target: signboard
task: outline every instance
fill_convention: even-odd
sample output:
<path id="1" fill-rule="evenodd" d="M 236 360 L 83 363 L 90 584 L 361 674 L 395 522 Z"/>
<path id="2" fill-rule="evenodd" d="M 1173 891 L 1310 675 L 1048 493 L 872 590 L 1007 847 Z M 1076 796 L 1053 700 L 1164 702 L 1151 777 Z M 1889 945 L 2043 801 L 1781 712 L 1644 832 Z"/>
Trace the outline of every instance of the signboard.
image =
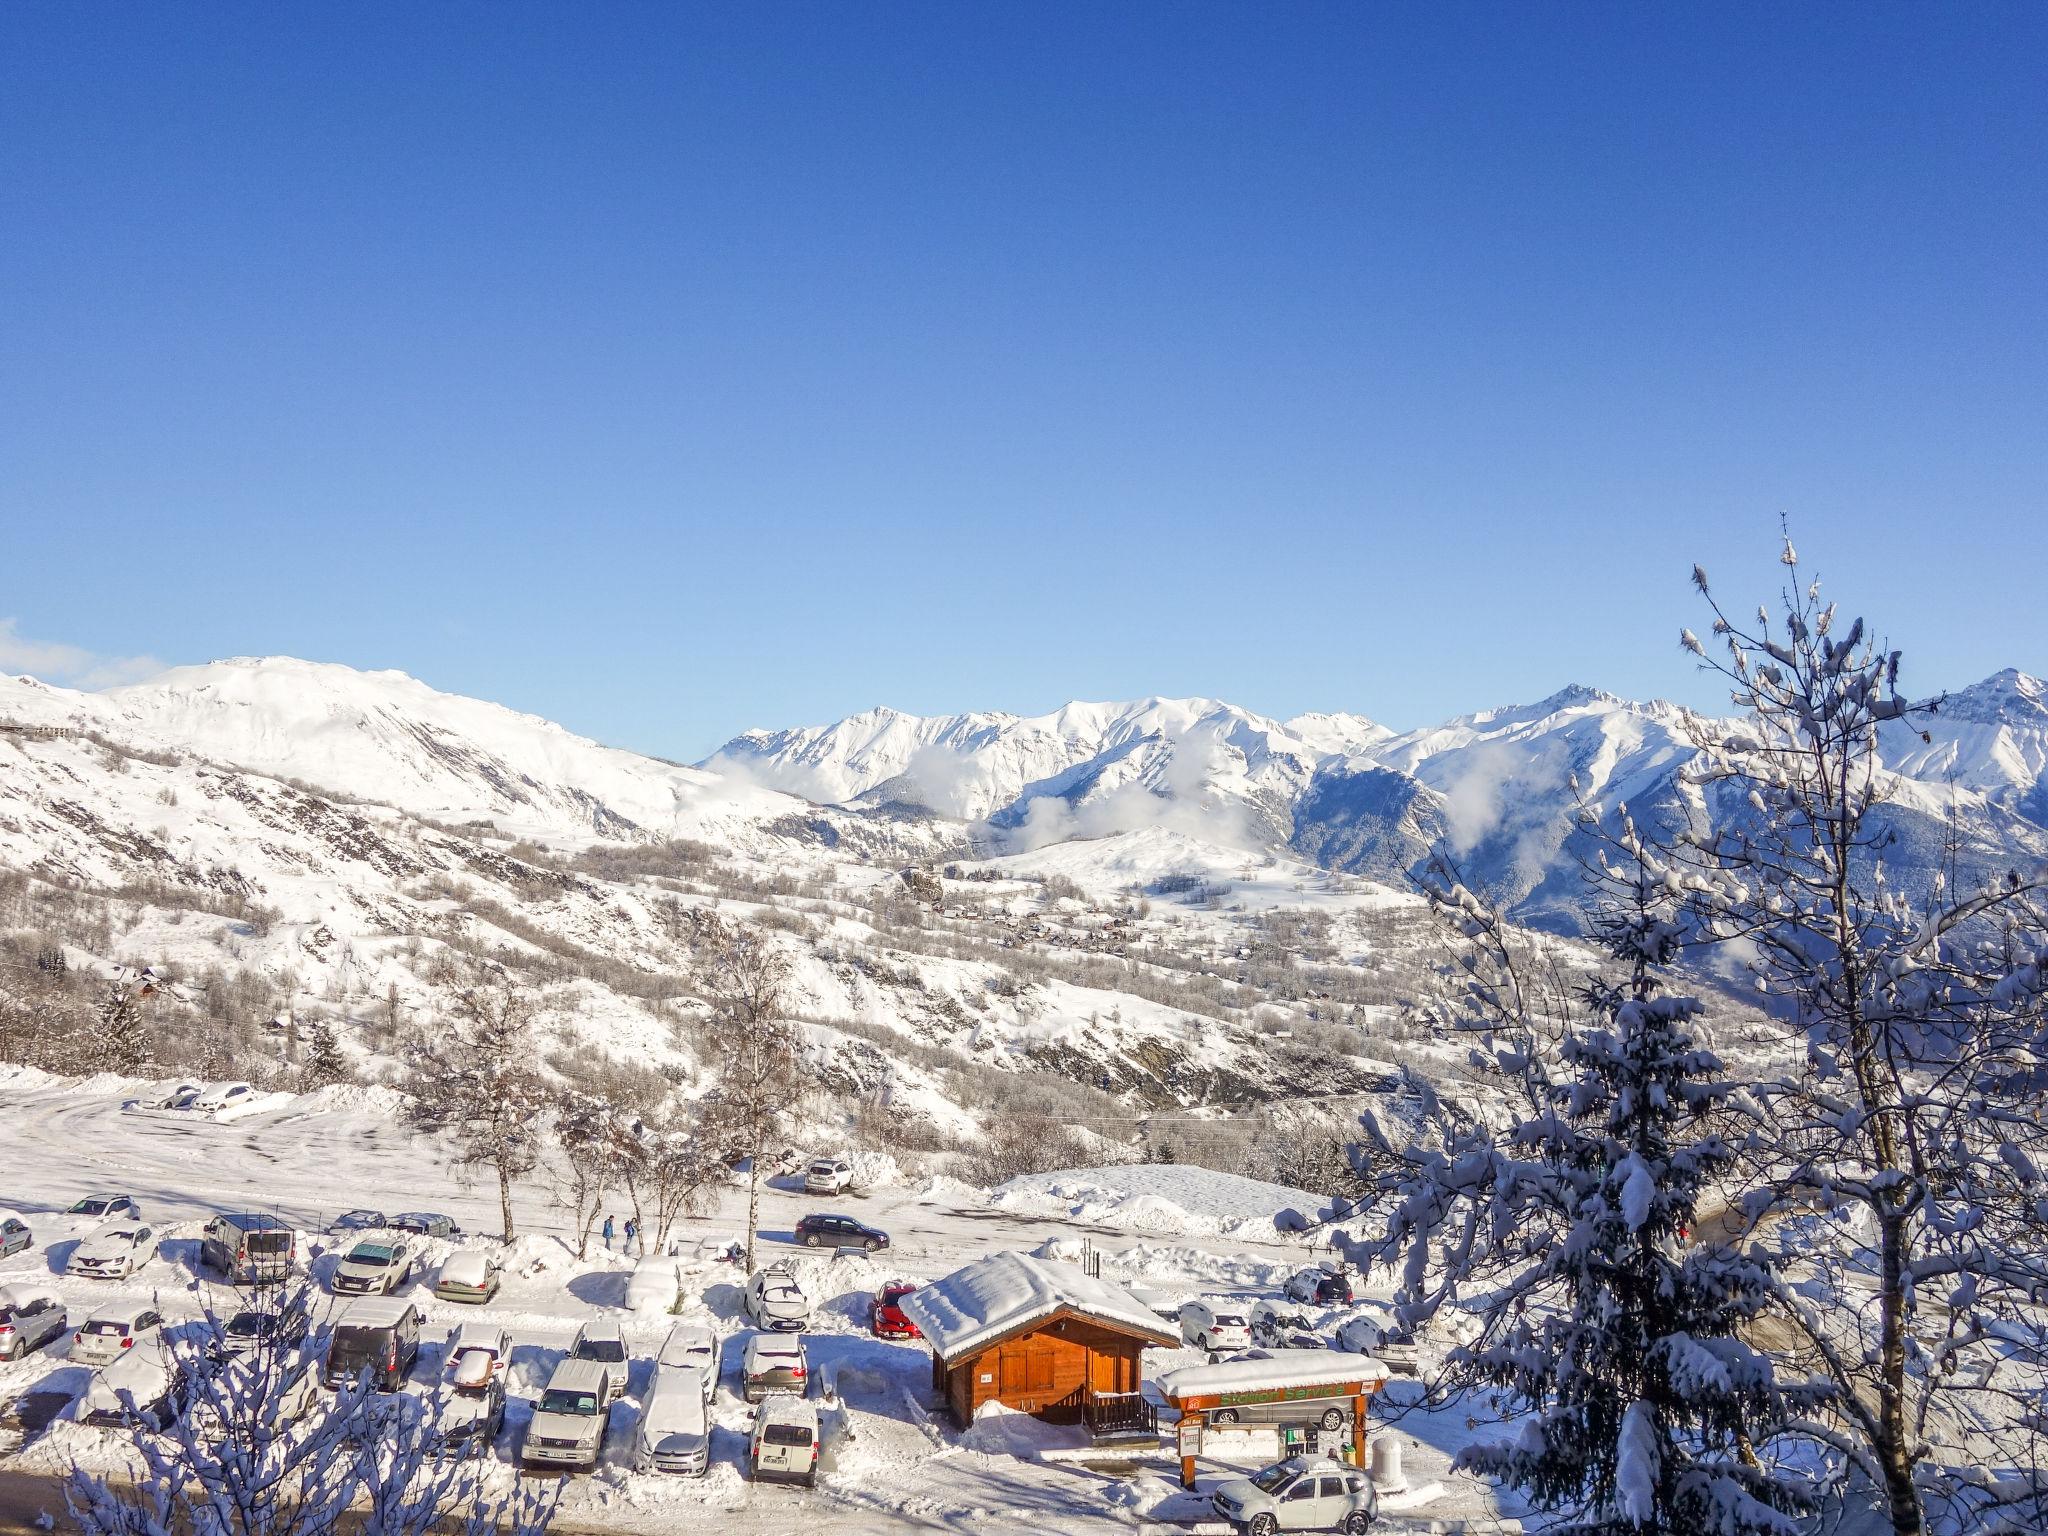
<path id="1" fill-rule="evenodd" d="M 1257 1389 L 1220 1393 L 1213 1395 L 1213 1405 L 1220 1407 L 1263 1405 L 1329 1398 L 1352 1398 L 1361 1390 L 1357 1385 L 1328 1383 L 1289 1387 Z"/>
<path id="2" fill-rule="evenodd" d="M 1178 1425 L 1178 1453 L 1184 1459 L 1201 1456 L 1204 1424 L 1200 1414 L 1184 1414 Z"/>

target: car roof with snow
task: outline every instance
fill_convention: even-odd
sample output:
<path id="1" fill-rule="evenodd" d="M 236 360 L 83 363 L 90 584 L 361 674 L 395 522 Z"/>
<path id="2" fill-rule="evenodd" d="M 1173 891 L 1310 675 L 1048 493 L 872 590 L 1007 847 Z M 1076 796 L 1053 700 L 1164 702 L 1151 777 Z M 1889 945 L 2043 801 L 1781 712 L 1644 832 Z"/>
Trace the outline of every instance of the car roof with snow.
<path id="1" fill-rule="evenodd" d="M 1079 1266 L 1008 1251 L 977 1260 L 905 1297 L 900 1304 L 904 1315 L 919 1326 L 935 1354 L 946 1360 L 987 1346 L 1066 1311 L 1161 1345 L 1179 1344 L 1179 1337 L 1127 1289 L 1088 1274 Z"/>
<path id="2" fill-rule="evenodd" d="M 16 1281 L 0 1287 L 0 1310 L 22 1305 L 31 1300 L 42 1299 L 62 1303 L 62 1296 L 54 1290 L 31 1282 Z"/>
<path id="3" fill-rule="evenodd" d="M 148 1299 L 119 1298 L 109 1300 L 106 1304 L 94 1306 L 87 1315 L 87 1326 L 101 1322 L 113 1322 L 131 1324 L 145 1312 L 156 1312 L 158 1308 L 154 1300 Z"/>
<path id="4" fill-rule="evenodd" d="M 335 1319 L 336 1326 L 343 1327 L 379 1328 L 395 1326 L 407 1312 L 416 1310 L 414 1304 L 406 1299 L 388 1296 L 365 1296 L 351 1301 Z"/>
<path id="5" fill-rule="evenodd" d="M 484 1281 L 491 1267 L 490 1256 L 481 1250 L 463 1249 L 450 1254 L 441 1264 L 440 1274 L 443 1279 L 465 1284 L 479 1284 Z"/>
<path id="6" fill-rule="evenodd" d="M 617 1320 L 607 1317 L 596 1317 L 584 1322 L 579 1330 L 579 1338 L 586 1341 L 623 1341 L 622 1330 Z"/>
<path id="7" fill-rule="evenodd" d="M 709 1328 L 699 1324 L 679 1323 L 672 1327 L 661 1346 L 658 1357 L 658 1365 L 694 1366 L 702 1357 L 715 1351 L 717 1347 L 717 1335 Z"/>
<path id="8" fill-rule="evenodd" d="M 479 1349 L 502 1353 L 509 1349 L 509 1336 L 502 1326 L 486 1322 L 466 1321 L 459 1325 L 450 1339 L 447 1350 L 451 1355 L 464 1350 Z"/>
<path id="9" fill-rule="evenodd" d="M 606 1390 L 609 1379 L 603 1364 L 569 1356 L 560 1361 L 548 1377 L 545 1390 L 587 1391 L 600 1394 Z"/>
<path id="10" fill-rule="evenodd" d="M 749 1335 L 746 1350 L 746 1359 L 751 1361 L 761 1356 L 778 1356 L 801 1357 L 807 1353 L 801 1334 L 783 1334 L 764 1332 L 757 1332 Z"/>
<path id="11" fill-rule="evenodd" d="M 660 1432 L 704 1433 L 707 1429 L 704 1396 L 703 1372 L 695 1366 L 664 1366 L 657 1370 L 642 1420 L 644 1429 Z"/>

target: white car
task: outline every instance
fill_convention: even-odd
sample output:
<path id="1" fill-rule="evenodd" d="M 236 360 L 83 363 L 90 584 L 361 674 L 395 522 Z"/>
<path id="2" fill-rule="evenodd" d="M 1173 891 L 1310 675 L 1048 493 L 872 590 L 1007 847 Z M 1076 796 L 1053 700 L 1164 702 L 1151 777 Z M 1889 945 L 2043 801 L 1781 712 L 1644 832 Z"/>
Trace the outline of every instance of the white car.
<path id="1" fill-rule="evenodd" d="M 743 1394 L 747 1401 L 757 1403 L 772 1393 L 788 1393 L 802 1398 L 808 1387 L 808 1355 L 801 1338 L 765 1333 L 756 1333 L 749 1336 L 743 1355 L 742 1368 Z"/>
<path id="2" fill-rule="evenodd" d="M 530 1418 L 521 1458 L 529 1466 L 588 1471 L 596 1468 L 606 1431 L 612 1397 L 606 1370 L 594 1362 L 569 1358 L 557 1364 Z"/>
<path id="3" fill-rule="evenodd" d="M 705 1410 L 709 1396 L 702 1371 L 692 1366 L 659 1366 L 639 1425 L 636 1461 L 640 1468 L 701 1477 L 708 1471 L 709 1426 Z"/>
<path id="4" fill-rule="evenodd" d="M 1250 1348 L 1251 1340 L 1247 1316 L 1238 1303 L 1214 1298 L 1198 1298 L 1182 1304 L 1178 1321 L 1185 1345 L 1216 1354 Z"/>
<path id="5" fill-rule="evenodd" d="M 796 1482 L 808 1486 L 815 1486 L 820 1436 L 818 1415 L 814 1406 L 801 1398 L 775 1393 L 763 1400 L 755 1415 L 748 1451 L 748 1471 L 755 1480 Z"/>
<path id="6" fill-rule="evenodd" d="M 264 1428 L 273 1432 L 301 1420 L 321 1397 L 320 1363 L 316 1356 L 294 1356 L 272 1361 L 238 1358 L 227 1362 L 214 1382 L 193 1391 L 190 1407 L 192 1425 L 203 1441 L 224 1437 L 221 1409 L 239 1430 L 260 1411 Z"/>
<path id="7" fill-rule="evenodd" d="M 1261 1300 L 1254 1303 L 1249 1312 L 1249 1328 L 1253 1344 L 1267 1348 L 1294 1349 L 1327 1347 L 1327 1343 L 1299 1304 L 1283 1301 Z"/>
<path id="8" fill-rule="evenodd" d="M 802 1332 L 809 1328 L 811 1305 L 791 1269 L 779 1263 L 755 1272 L 749 1283 L 745 1301 L 747 1313 L 759 1328 L 776 1332 Z"/>
<path id="9" fill-rule="evenodd" d="M 615 1321 L 599 1317 L 579 1327 L 569 1358 L 597 1365 L 606 1375 L 610 1397 L 615 1398 L 624 1392 L 628 1383 L 629 1363 L 626 1347 L 620 1327 Z"/>
<path id="10" fill-rule="evenodd" d="M 504 1328 L 488 1323 L 470 1322 L 450 1331 L 445 1350 L 449 1377 L 453 1379 L 467 1374 L 474 1376 L 480 1369 L 487 1375 L 502 1375 L 508 1372 L 511 1353 L 511 1343 L 508 1332 Z"/>
<path id="11" fill-rule="evenodd" d="M 626 1291 L 627 1309 L 637 1312 L 668 1312 L 672 1310 L 680 1294 L 681 1284 L 677 1261 L 673 1258 L 655 1256 L 640 1259 L 628 1281 Z"/>
<path id="12" fill-rule="evenodd" d="M 394 1235 L 381 1234 L 356 1243 L 336 1266 L 330 1281 L 334 1294 L 389 1294 L 412 1279 L 415 1271 L 416 1257 L 408 1239 Z"/>
<path id="13" fill-rule="evenodd" d="M 699 1324 L 679 1323 L 672 1327 L 661 1346 L 657 1358 L 657 1368 L 695 1369 L 699 1374 L 705 1400 L 708 1405 L 713 1399 L 722 1368 L 722 1344 L 720 1338 L 711 1328 Z"/>
<path id="14" fill-rule="evenodd" d="M 1400 1326 L 1390 1313 L 1384 1314 L 1361 1313 L 1346 1320 L 1335 1330 L 1336 1349 L 1375 1357 L 1394 1374 L 1415 1375 L 1419 1364 L 1413 1333 Z"/>
<path id="15" fill-rule="evenodd" d="M 804 1183 L 806 1193 L 832 1195 L 847 1192 L 853 1181 L 853 1169 L 843 1158 L 815 1158 L 807 1167 Z"/>
<path id="16" fill-rule="evenodd" d="M 1299 1457 L 1266 1467 L 1248 1477 L 1222 1482 L 1212 1497 L 1212 1510 L 1236 1531 L 1251 1531 L 1266 1536 L 1285 1531 L 1341 1531 L 1359 1536 L 1369 1530 L 1377 1514 L 1376 1492 L 1364 1472 L 1328 1458 Z"/>
<path id="17" fill-rule="evenodd" d="M 190 1107 L 199 1112 L 213 1112 L 243 1104 L 256 1096 L 256 1090 L 251 1083 L 239 1081 L 229 1081 L 209 1085 L 194 1098 Z"/>
<path id="18" fill-rule="evenodd" d="M 67 1262 L 67 1273 L 81 1277 L 126 1279 L 150 1262 L 156 1251 L 156 1236 L 149 1226 L 132 1221 L 117 1221 L 98 1228 L 78 1242 Z"/>
<path id="19" fill-rule="evenodd" d="M 70 1359 L 92 1366 L 104 1366 L 119 1358 L 123 1352 L 160 1338 L 163 1319 L 154 1302 L 130 1300 L 95 1309 L 75 1332 L 70 1351 Z"/>

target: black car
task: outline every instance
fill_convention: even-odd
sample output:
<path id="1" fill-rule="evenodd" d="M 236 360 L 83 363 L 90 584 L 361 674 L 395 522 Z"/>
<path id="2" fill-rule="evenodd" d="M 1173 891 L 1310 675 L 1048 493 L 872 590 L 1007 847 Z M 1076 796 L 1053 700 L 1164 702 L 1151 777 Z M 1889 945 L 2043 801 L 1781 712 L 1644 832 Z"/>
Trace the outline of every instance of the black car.
<path id="1" fill-rule="evenodd" d="M 261 1352 L 268 1349 L 289 1350 L 304 1342 L 309 1335 L 309 1319 L 302 1310 L 292 1307 L 282 1311 L 246 1310 L 237 1312 L 223 1325 L 219 1342 L 222 1352 L 230 1355 Z"/>
<path id="2" fill-rule="evenodd" d="M 349 1211 L 336 1218 L 327 1230 L 337 1233 L 381 1230 L 387 1226 L 387 1218 L 383 1212 L 371 1209 L 362 1208 Z"/>
<path id="3" fill-rule="evenodd" d="M 888 1234 L 848 1216 L 835 1214 L 810 1214 L 801 1218 L 795 1228 L 795 1240 L 807 1247 L 857 1247 L 873 1252 L 889 1247 L 890 1241 Z"/>

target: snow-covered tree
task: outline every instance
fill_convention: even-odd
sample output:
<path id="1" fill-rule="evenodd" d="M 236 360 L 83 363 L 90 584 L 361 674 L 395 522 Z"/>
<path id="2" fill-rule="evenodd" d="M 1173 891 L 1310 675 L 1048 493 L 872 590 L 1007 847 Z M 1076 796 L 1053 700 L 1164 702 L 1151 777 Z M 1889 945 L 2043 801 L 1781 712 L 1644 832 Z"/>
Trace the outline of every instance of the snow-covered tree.
<path id="1" fill-rule="evenodd" d="M 228 1353 L 221 1321 L 210 1309 L 199 1323 L 162 1341 L 169 1369 L 185 1383 L 180 1410 L 159 1428 L 138 1415 L 130 1421 L 133 1479 L 112 1479 L 74 1466 L 65 1483 L 65 1498 L 74 1528 L 89 1536 L 324 1536 L 340 1528 L 371 1536 L 427 1536 L 431 1532 L 541 1536 L 552 1522 L 560 1485 L 489 1492 L 480 1460 L 434 1455 L 439 1399 L 377 1393 L 363 1380 L 329 1394 L 317 1381 L 327 1330 L 300 1341 L 285 1329 Z M 252 1308 L 303 1319 L 313 1298 L 301 1287 L 273 1287 L 248 1300 Z"/>
<path id="2" fill-rule="evenodd" d="M 461 975 L 451 993 L 446 1012 L 410 1049 L 406 1117 L 414 1127 L 443 1134 L 453 1143 L 453 1164 L 460 1169 L 487 1169 L 497 1177 L 505 1242 L 516 1239 L 511 1184 L 535 1168 L 554 1104 L 554 1089 L 541 1071 L 535 1033 L 542 1006 L 533 993 L 501 967 L 475 962 Z"/>
<path id="3" fill-rule="evenodd" d="M 1914 703 L 1899 692 L 1900 653 L 1877 644 L 1862 619 L 1844 623 L 1815 583 L 1799 588 L 1798 557 L 1787 540 L 1782 559 L 1790 575 L 1777 618 L 1760 606 L 1753 625 L 1730 617 L 1697 567 L 1693 576 L 1713 615 L 1711 641 L 1684 630 L 1682 644 L 1730 682 L 1739 720 L 1697 727 L 1698 759 L 1686 776 L 1692 814 L 1661 851 L 1701 928 L 1740 954 L 1762 1005 L 1804 1035 L 1803 1064 L 1758 1088 L 1774 1119 L 1773 1156 L 1757 1170 L 1743 1213 L 1753 1226 L 1831 1221 L 1827 1240 L 1805 1245 L 1805 1285 L 1788 1274 L 1773 1281 L 1786 1325 L 1832 1382 L 1841 1447 L 1882 1500 L 1898 1536 L 1918 1536 L 1934 1503 L 1953 1529 L 2046 1529 L 2041 1369 L 2048 1358 L 2048 1130 L 2040 1112 L 2048 990 L 2048 931 L 2041 871 L 2015 867 L 1972 889 L 1938 886 L 1931 900 L 1913 901 L 1887 883 L 1885 857 L 1902 826 L 1884 805 L 1897 786 L 1881 762 L 1882 734 L 1909 735 L 1941 702 Z"/>
<path id="4" fill-rule="evenodd" d="M 717 1148 L 694 1108 L 671 1107 L 638 1125 L 638 1153 L 625 1166 L 624 1177 L 642 1243 L 657 1253 L 665 1250 L 676 1221 L 686 1214 L 704 1215 L 727 1171 Z"/>
<path id="5" fill-rule="evenodd" d="M 560 1088 L 554 1115 L 555 1129 L 545 1168 L 558 1205 L 570 1216 L 577 1238 L 577 1258 L 587 1258 L 589 1240 L 601 1217 L 606 1194 L 624 1186 L 629 1168 L 641 1155 L 638 1120 L 631 1110 L 576 1087 Z"/>
<path id="6" fill-rule="evenodd" d="M 786 1016 L 791 990 L 791 957 L 761 929 L 712 919 L 701 925 L 696 954 L 700 986 L 714 1004 L 713 1032 L 718 1042 L 717 1083 L 705 1106 L 716 1141 L 746 1158 L 749 1172 L 745 1264 L 753 1269 L 762 1157 L 770 1138 L 792 1110 L 800 1084 L 802 1044 Z"/>
<path id="7" fill-rule="evenodd" d="M 1564 1520 L 1561 1530 L 1617 1536 L 1646 1532 L 1789 1533 L 1806 1494 L 1774 1465 L 1769 1445 L 1820 1392 L 1781 1388 L 1771 1362 L 1739 1337 L 1770 1295 L 1764 1266 L 1716 1242 L 1684 1243 L 1708 1189 L 1734 1164 L 1735 1150 L 1717 1127 L 1736 1093 L 1719 1060 L 1691 1037 L 1697 999 L 1663 994 L 1662 981 L 1684 932 L 1662 876 L 1624 816 L 1620 836 L 1631 862 L 1600 871 L 1609 888 L 1597 929 L 1619 972 L 1574 988 L 1439 860 L 1424 888 L 1457 931 L 1469 1000 L 1462 1023 L 1483 1033 L 1482 1065 L 1507 1088 L 1518 1117 L 1496 1128 L 1428 1099 L 1421 1138 L 1399 1141 L 1366 1117 L 1387 1225 L 1380 1240 L 1353 1248 L 1356 1261 L 1399 1263 L 1401 1319 L 1413 1327 L 1450 1301 L 1465 1304 L 1482 1321 L 1478 1339 L 1453 1354 L 1434 1392 L 1449 1397 L 1487 1388 L 1522 1423 L 1515 1438 L 1469 1448 L 1460 1464 L 1500 1477 Z"/>
<path id="8" fill-rule="evenodd" d="M 94 1006 L 90 1058 L 100 1070 L 131 1072 L 145 1065 L 151 1057 L 147 1026 L 140 997 L 132 982 L 117 978 L 103 988 Z"/>
<path id="9" fill-rule="evenodd" d="M 347 1080 L 352 1074 L 346 1055 L 342 1051 L 337 1034 L 331 1022 L 324 1018 L 318 1018 L 312 1024 L 306 1038 L 305 1057 L 298 1069 L 300 1080 L 308 1090 L 315 1089 Z"/>

